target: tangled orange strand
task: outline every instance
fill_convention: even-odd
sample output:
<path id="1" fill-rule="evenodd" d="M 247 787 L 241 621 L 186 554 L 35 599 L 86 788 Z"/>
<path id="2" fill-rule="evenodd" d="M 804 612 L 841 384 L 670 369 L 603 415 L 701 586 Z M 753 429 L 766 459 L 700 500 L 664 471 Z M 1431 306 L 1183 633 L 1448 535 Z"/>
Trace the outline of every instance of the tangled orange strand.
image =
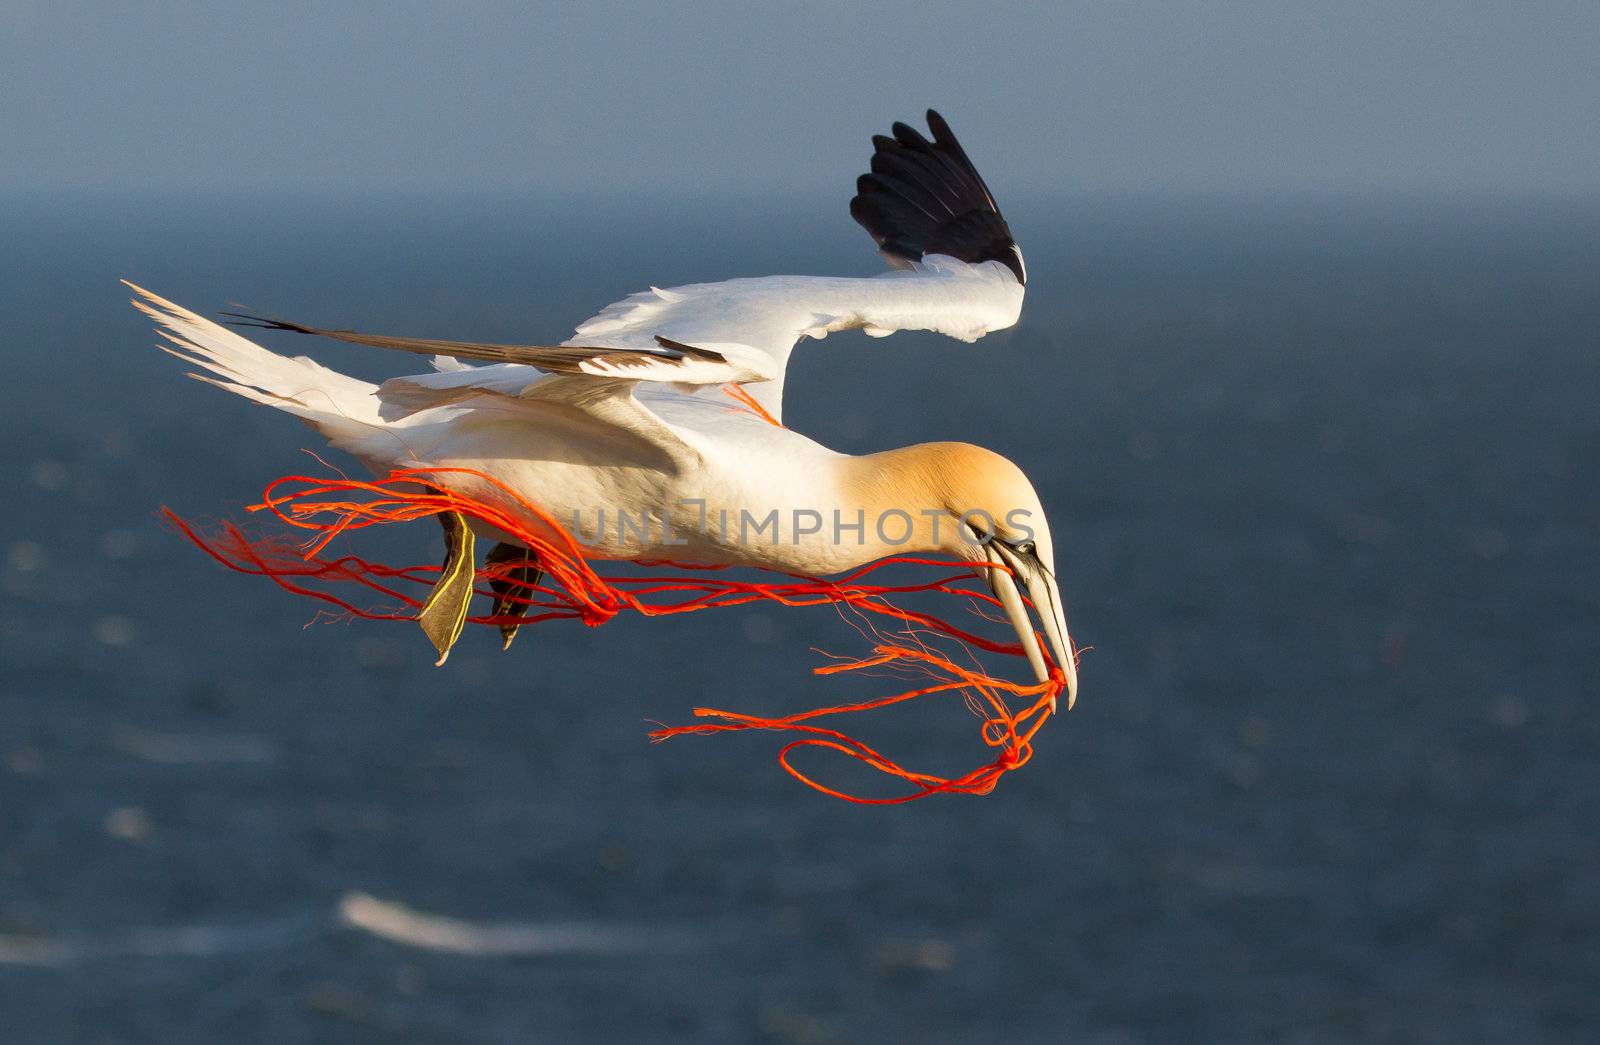
<path id="1" fill-rule="evenodd" d="M 765 570 L 769 579 L 742 581 L 716 575 L 724 567 L 643 561 L 639 565 L 672 569 L 668 575 L 606 578 L 597 574 L 572 536 L 549 515 L 494 478 L 470 468 L 397 469 L 381 480 L 365 481 L 292 475 L 273 480 L 251 512 L 265 512 L 308 537 L 299 544 L 279 538 L 251 539 L 230 522 L 207 534 L 166 508 L 165 518 L 211 557 L 234 571 L 269 577 L 285 590 L 337 606 L 345 615 L 367 619 L 413 620 L 439 566 L 391 567 L 352 555 L 324 557 L 329 544 L 338 536 L 371 526 L 413 521 L 453 510 L 525 544 L 550 581 L 503 597 L 516 613 L 468 618 L 484 625 L 531 624 L 564 617 L 597 627 L 625 610 L 656 617 L 767 601 L 793 607 L 833 605 L 855 611 L 876 643 L 869 657 L 842 658 L 813 670 L 825 676 L 877 668 L 906 669 L 931 680 L 926 686 L 879 699 L 768 718 L 700 706 L 692 713 L 703 722 L 651 731 L 655 742 L 686 733 L 706 734 L 757 729 L 803 734 L 780 749 L 778 762 L 794 778 L 819 792 L 860 804 L 893 804 L 940 793 L 989 794 L 1003 775 L 1029 762 L 1033 741 L 1066 683 L 1058 666 L 1047 682 L 1021 685 L 961 665 L 921 640 L 920 633 L 946 637 L 966 648 L 1023 658 L 1021 646 L 987 639 L 930 614 L 896 606 L 889 596 L 936 592 L 959 599 L 980 616 L 1000 605 L 993 596 L 969 587 L 975 568 L 911 556 L 883 559 L 831 580 Z M 875 710 L 943 692 L 962 692 L 981 719 L 981 737 L 997 757 L 966 774 L 950 778 L 909 770 L 861 741 L 815 721 L 831 716 Z M 838 751 L 910 786 L 906 793 L 884 798 L 850 795 L 796 769 L 790 754 L 802 746 Z M 946 572 L 926 582 L 892 585 L 867 583 L 863 578 L 892 563 L 944 568 Z M 359 606 L 323 588 L 333 584 L 357 585 L 401 604 L 387 611 Z M 485 484 L 498 495 L 493 501 L 450 490 L 451 477 L 466 477 Z M 515 563 L 481 567 L 476 574 L 482 582 L 507 578 Z M 884 634 L 871 623 L 874 618 L 893 622 L 898 630 Z"/>

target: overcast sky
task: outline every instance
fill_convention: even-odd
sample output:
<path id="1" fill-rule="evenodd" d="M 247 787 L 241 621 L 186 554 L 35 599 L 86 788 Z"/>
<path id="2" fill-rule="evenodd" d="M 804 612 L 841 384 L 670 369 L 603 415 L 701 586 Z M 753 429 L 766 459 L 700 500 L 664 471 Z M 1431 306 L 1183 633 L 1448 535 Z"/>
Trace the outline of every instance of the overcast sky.
<path id="1" fill-rule="evenodd" d="M 783 190 L 845 191 L 869 152 L 868 135 L 933 105 L 948 117 L 997 189 L 1206 193 L 1423 192 L 1594 193 L 1600 173 L 1600 7 L 1591 2 L 1436 3 L 1283 0 L 1275 3 L 812 3 L 354 4 L 106 3 L 0 0 L 0 187 L 157 186 L 364 192 L 375 187 L 615 191 L 652 185 L 734 191 L 755 181 Z"/>

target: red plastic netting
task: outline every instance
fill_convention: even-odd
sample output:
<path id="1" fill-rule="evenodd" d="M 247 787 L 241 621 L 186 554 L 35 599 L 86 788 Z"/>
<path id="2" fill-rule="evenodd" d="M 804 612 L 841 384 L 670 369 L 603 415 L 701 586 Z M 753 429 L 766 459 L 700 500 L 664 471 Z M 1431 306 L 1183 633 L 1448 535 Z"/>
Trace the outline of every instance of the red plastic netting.
<path id="1" fill-rule="evenodd" d="M 848 611 L 874 646 L 868 656 L 835 659 L 813 671 L 827 676 L 884 667 L 926 683 L 880 699 L 766 717 L 704 707 L 693 709 L 699 723 L 654 730 L 651 739 L 757 729 L 799 734 L 779 751 L 779 764 L 797 780 L 825 794 L 861 804 L 891 804 L 945 792 L 988 794 L 1003 775 L 1029 762 L 1032 743 L 1066 684 L 1058 666 L 1048 682 L 1023 685 L 982 671 L 974 650 L 1024 659 L 1019 644 L 992 641 L 932 614 L 900 607 L 894 597 L 939 593 L 990 622 L 999 604 L 981 585 L 972 566 L 907 556 L 880 560 L 832 580 L 760 570 L 762 580 L 744 581 L 723 576 L 722 567 L 656 562 L 640 564 L 665 571 L 660 575 L 603 578 L 584 557 L 579 545 L 558 522 L 493 478 L 468 468 L 398 470 L 373 482 L 293 475 L 274 480 L 250 511 L 267 513 L 306 538 L 297 542 L 282 534 L 253 538 L 226 521 L 205 531 L 164 508 L 165 517 L 196 545 L 231 570 L 268 577 L 285 590 L 330 604 L 343 616 L 385 620 L 413 620 L 441 568 L 427 564 L 400 568 L 327 551 L 335 537 L 375 525 L 410 522 L 450 511 L 478 520 L 529 547 L 546 575 L 541 584 L 514 586 L 504 600 L 517 609 L 515 616 L 471 616 L 468 622 L 485 625 L 534 624 L 555 619 L 576 619 L 595 627 L 624 612 L 660 616 L 765 602 L 794 607 L 832 605 Z M 961 776 L 944 777 L 907 769 L 869 745 L 823 722 L 843 715 L 880 709 L 941 693 L 960 693 L 981 721 L 980 737 L 995 758 Z M 868 797 L 840 791 L 795 768 L 792 755 L 804 747 L 829 749 L 853 758 L 911 787 L 891 797 Z M 923 567 L 938 573 L 926 581 L 893 585 L 869 583 L 870 575 L 891 564 Z M 499 504 L 449 491 L 453 474 L 489 484 L 504 496 Z M 478 568 L 479 583 L 512 580 L 513 563 Z M 340 596 L 364 591 L 391 600 L 388 608 L 365 607 Z M 954 655 L 930 640 L 943 637 L 959 648 Z"/>

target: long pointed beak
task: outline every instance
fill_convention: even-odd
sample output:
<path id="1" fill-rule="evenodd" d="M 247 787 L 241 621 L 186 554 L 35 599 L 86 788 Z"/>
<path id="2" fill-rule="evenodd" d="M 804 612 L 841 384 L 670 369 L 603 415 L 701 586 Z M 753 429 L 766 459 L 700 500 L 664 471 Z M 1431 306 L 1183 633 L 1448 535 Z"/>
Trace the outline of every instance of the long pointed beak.
<path id="1" fill-rule="evenodd" d="M 987 545 L 991 554 L 996 554 L 1021 578 L 1036 609 L 1054 658 L 1063 671 L 1066 681 L 1066 699 L 1069 711 L 1075 703 L 1078 685 L 1076 660 L 1067 627 L 1058 587 L 1053 577 L 1034 557 L 1019 555 L 998 540 Z M 1033 623 L 1011 573 L 992 568 L 988 573 L 991 586 L 1015 628 L 1020 642 L 1039 681 L 1047 681 L 1049 676 Z"/>

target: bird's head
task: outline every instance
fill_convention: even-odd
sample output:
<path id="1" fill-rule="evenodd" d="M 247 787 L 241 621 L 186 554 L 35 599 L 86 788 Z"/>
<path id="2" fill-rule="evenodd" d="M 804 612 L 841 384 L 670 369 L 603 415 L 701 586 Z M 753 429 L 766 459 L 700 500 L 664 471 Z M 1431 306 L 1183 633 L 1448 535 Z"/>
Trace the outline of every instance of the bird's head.
<path id="1" fill-rule="evenodd" d="M 975 564 L 996 564 L 985 570 L 987 580 L 1006 612 L 1033 669 L 1041 683 L 1051 676 L 1021 592 L 1032 602 L 1056 664 L 1065 676 L 1067 707 L 1072 708 L 1077 692 L 1076 660 L 1057 583 L 1050 530 L 1037 493 L 1021 469 L 1001 455 L 974 445 L 959 443 L 931 443 L 873 455 L 879 495 L 920 515 L 916 550 L 946 553 Z"/>

